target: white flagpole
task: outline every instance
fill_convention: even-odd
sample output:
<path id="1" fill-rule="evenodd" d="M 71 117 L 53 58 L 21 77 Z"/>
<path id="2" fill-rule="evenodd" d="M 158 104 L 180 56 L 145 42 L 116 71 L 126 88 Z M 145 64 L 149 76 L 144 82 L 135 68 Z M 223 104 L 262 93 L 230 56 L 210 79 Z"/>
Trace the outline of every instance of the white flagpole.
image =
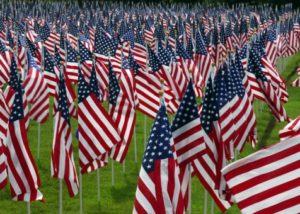
<path id="1" fill-rule="evenodd" d="M 126 166 L 125 162 L 126 162 L 124 158 L 123 165 L 123 174 L 127 173 L 126 172 Z"/>
<path id="2" fill-rule="evenodd" d="M 148 116 L 144 115 L 144 152 L 146 150 L 147 140 L 147 117 Z"/>
<path id="3" fill-rule="evenodd" d="M 82 175 L 79 171 L 79 182 L 80 188 L 79 192 L 80 200 L 80 214 L 83 214 L 83 204 L 82 189 L 83 189 L 82 184 Z"/>
<path id="4" fill-rule="evenodd" d="M 206 214 L 207 214 L 207 210 L 208 198 L 208 193 L 206 189 L 204 189 L 205 193 L 204 191 L 204 209 L 203 213 Z"/>
<path id="5" fill-rule="evenodd" d="M 100 203 L 100 169 L 98 169 L 97 172 L 97 195 L 98 203 Z"/>
<path id="6" fill-rule="evenodd" d="M 211 200 L 211 214 L 214 214 L 214 201 L 212 197 Z"/>
<path id="7" fill-rule="evenodd" d="M 30 206 L 30 202 L 27 202 L 27 213 L 30 214 L 31 212 Z"/>
<path id="8" fill-rule="evenodd" d="M 191 214 L 191 210 L 192 196 L 192 182 L 191 169 L 191 165 L 190 163 L 188 167 L 189 167 L 190 178 L 189 179 L 189 187 L 188 187 L 189 189 L 188 192 L 189 190 L 188 194 L 189 194 L 188 198 L 189 196 L 188 209 L 188 213 Z"/>
<path id="9" fill-rule="evenodd" d="M 136 135 L 136 126 L 134 126 L 134 159 L 136 165 L 137 163 L 137 150 Z"/>
<path id="10" fill-rule="evenodd" d="M 63 200 L 62 196 L 63 198 L 62 191 L 62 179 L 59 179 L 59 214 L 62 214 L 62 198 Z"/>
<path id="11" fill-rule="evenodd" d="M 37 158 L 39 161 L 40 155 L 40 123 L 38 123 L 38 135 L 37 150 Z"/>
<path id="12" fill-rule="evenodd" d="M 115 184 L 114 171 L 114 162 L 115 161 L 111 160 L 111 165 L 112 169 L 111 167 L 112 179 L 112 186 L 116 185 Z"/>

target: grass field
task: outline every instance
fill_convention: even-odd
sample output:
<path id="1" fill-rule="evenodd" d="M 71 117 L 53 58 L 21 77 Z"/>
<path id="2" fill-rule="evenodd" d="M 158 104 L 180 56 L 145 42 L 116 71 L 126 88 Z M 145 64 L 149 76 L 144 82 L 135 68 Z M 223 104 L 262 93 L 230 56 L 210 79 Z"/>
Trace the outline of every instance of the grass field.
<path id="1" fill-rule="evenodd" d="M 132 212 L 133 203 L 138 175 L 143 154 L 144 144 L 144 117 L 141 113 L 137 113 L 137 124 L 136 128 L 138 163 L 134 162 L 134 145 L 132 141 L 126 160 L 126 170 L 123 174 L 123 165 L 114 162 L 115 180 L 115 185 L 112 187 L 111 168 L 111 161 L 106 168 L 100 169 L 101 196 L 99 203 L 97 197 L 97 173 L 93 172 L 82 177 L 83 187 L 83 209 L 84 213 L 117 213 L 124 214 Z M 37 160 L 37 153 L 38 125 L 33 120 L 30 124 L 28 135 L 31 150 L 37 164 L 42 183 L 41 190 L 45 197 L 46 203 L 37 202 L 31 203 L 31 213 L 59 213 L 59 181 L 51 177 L 50 172 L 50 162 L 53 132 L 53 121 L 51 116 L 46 123 L 41 125 L 41 137 L 40 158 Z M 287 123 L 279 123 L 274 120 L 268 108 L 260 102 L 254 103 L 257 120 L 258 136 L 259 143 L 257 148 L 259 148 L 278 142 L 278 131 Z M 16 202 L 11 200 L 8 186 L 0 192 L 0 213 L 7 213 L 22 214 L 27 212 L 27 208 L 26 203 L 20 202 Z M 192 182 L 192 213 L 203 213 L 204 207 L 204 191 L 196 176 Z M 285 107 L 290 117 L 294 118 L 300 114 L 300 88 L 292 88 L 288 86 L 289 100 Z M 300 60 L 300 52 L 298 54 L 283 61 L 279 61 L 279 70 L 284 67 L 282 75 L 287 79 L 289 85 L 291 80 L 295 80 L 296 74 L 292 74 Z M 65 184 L 63 184 L 63 213 L 79 213 L 79 195 L 71 199 L 68 194 Z M 74 134 L 77 127 L 77 122 L 72 120 L 73 141 L 75 161 L 78 166 L 78 144 Z M 250 145 L 246 145 L 245 149 L 237 158 L 244 157 L 255 151 Z M 210 197 L 208 200 L 208 213 L 219 213 L 218 209 L 211 202 Z M 229 213 L 239 213 L 238 207 L 234 206 L 226 212 Z M 148 118 L 146 122 L 148 133 L 153 122 Z M 213 205 L 213 210 L 210 209 Z"/>

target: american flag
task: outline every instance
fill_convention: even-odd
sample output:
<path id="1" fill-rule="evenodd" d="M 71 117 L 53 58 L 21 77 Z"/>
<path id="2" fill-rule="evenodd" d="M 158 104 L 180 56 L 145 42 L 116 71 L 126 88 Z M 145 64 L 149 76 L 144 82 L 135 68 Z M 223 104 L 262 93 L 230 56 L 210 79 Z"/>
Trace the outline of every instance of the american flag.
<path id="1" fill-rule="evenodd" d="M 58 80 L 59 74 L 59 69 L 58 65 L 53 57 L 47 50 L 44 50 L 44 78 L 48 86 L 48 88 L 50 95 L 55 96 L 57 85 L 58 87 L 59 78 Z"/>
<path id="2" fill-rule="evenodd" d="M 66 65 L 66 75 L 70 81 L 76 83 L 78 80 L 78 71 L 79 67 L 78 58 L 78 53 L 75 49 L 71 47 L 71 46 L 67 41 L 66 46 L 66 54 L 67 58 Z"/>
<path id="3" fill-rule="evenodd" d="M 135 41 L 133 49 L 132 47 L 131 50 L 132 54 L 137 63 L 144 69 L 146 69 L 147 59 L 147 50 L 145 46 L 144 40 L 142 35 L 141 32 L 137 32 L 135 37 Z"/>
<path id="4" fill-rule="evenodd" d="M 233 88 L 235 88 L 235 94 L 238 99 L 234 106 L 232 106 L 234 121 L 236 129 L 237 134 L 234 140 L 234 147 L 237 151 L 241 152 L 248 137 L 248 136 L 252 136 L 255 130 L 256 124 L 256 119 L 251 101 L 244 87 L 242 77 L 244 71 L 242 67 L 237 65 L 232 62 L 231 73 L 232 78 Z"/>
<path id="5" fill-rule="evenodd" d="M 279 131 L 279 136 L 281 140 L 285 140 L 287 138 L 292 137 L 296 135 L 300 134 L 299 130 L 300 126 L 300 117 L 298 117 L 288 123 L 284 128 Z"/>
<path id="6" fill-rule="evenodd" d="M 178 83 L 179 82 L 176 82 L 174 78 L 171 74 L 170 69 L 171 58 L 167 51 L 164 49 L 161 42 L 159 42 L 158 45 L 158 53 L 157 57 L 158 61 L 159 61 L 157 65 L 160 67 L 159 72 L 159 73 L 164 80 L 166 81 L 166 85 L 172 90 L 176 98 L 179 99 L 181 95 L 182 91 L 181 93 Z M 149 50 L 149 57 L 155 57 L 155 54 L 151 51 L 153 50 Z M 149 65 L 155 67 L 154 63 Z M 181 72 L 183 71 L 179 71 L 177 72 Z M 155 70 L 152 71 L 156 72 Z"/>
<path id="7" fill-rule="evenodd" d="M 13 200 L 27 201 L 28 202 L 30 201 L 43 200 L 43 195 L 39 190 L 40 184 L 40 180 L 37 168 L 34 162 L 33 157 L 30 151 L 26 131 L 26 120 L 24 116 L 23 103 L 23 92 L 22 88 L 18 79 L 14 78 L 15 83 L 11 83 L 16 86 L 12 110 L 9 119 L 7 137 L 4 143 L 6 145 L 7 149 L 6 155 L 7 159 L 7 167 L 9 182 L 10 180 L 11 193 Z"/>
<path id="8" fill-rule="evenodd" d="M 237 161 L 229 165 L 222 170 L 222 174 L 224 175 L 226 182 L 236 202 L 242 213 L 297 213 L 299 210 L 299 200 L 300 196 L 299 191 L 300 180 L 298 175 L 300 170 L 300 164 L 298 152 L 300 152 L 300 139 L 299 135 L 296 135 L 270 147 L 259 151 L 247 157 Z"/>
<path id="9" fill-rule="evenodd" d="M 6 101 L 2 90 L 0 90 L 0 116 L 2 119 L 0 126 L 0 190 L 4 188 L 5 187 L 7 182 L 7 178 L 6 155 L 6 145 L 4 144 L 4 140 L 6 139 L 8 127 L 9 118 L 10 110 L 6 103 Z"/>
<path id="10" fill-rule="evenodd" d="M 276 37 L 276 33 L 275 29 L 270 29 L 267 33 L 267 37 L 266 50 L 266 54 L 268 58 L 272 64 L 274 66 L 275 66 L 277 58 L 277 50 Z"/>
<path id="11" fill-rule="evenodd" d="M 79 153 L 81 173 L 85 173 L 89 171 L 89 170 L 96 160 L 104 154 L 111 150 L 114 145 L 121 142 L 121 139 L 119 135 L 117 126 L 109 115 L 106 111 L 102 106 L 100 102 L 92 91 L 90 87 L 81 73 L 79 73 L 78 92 L 79 101 L 78 108 L 78 127 Z M 93 171 L 98 168 L 93 167 Z"/>
<path id="12" fill-rule="evenodd" d="M 218 170 L 221 169 L 217 166 L 218 162 L 218 155 L 219 146 L 216 142 L 216 127 L 215 121 L 219 118 L 219 114 L 217 110 L 217 105 L 215 97 L 215 91 L 211 77 L 209 77 L 206 89 L 202 107 L 202 111 L 200 117 L 202 126 L 204 131 L 203 135 L 206 146 L 205 154 L 198 158 L 193 161 L 192 166 L 196 175 L 199 179 L 202 184 L 211 196 L 215 202 L 222 212 L 226 211 L 231 205 L 230 201 L 224 200 L 220 197 L 217 187 L 216 189 L 219 176 L 218 175 L 219 173 Z"/>
<path id="13" fill-rule="evenodd" d="M 270 81 L 266 77 L 266 76 L 262 70 L 262 65 L 261 63 L 259 54 L 256 49 L 252 49 L 250 52 L 249 60 L 249 64 L 248 68 L 251 73 L 255 74 L 256 77 L 260 87 L 264 93 L 264 94 L 266 98 L 266 102 L 277 120 L 282 121 L 288 120 L 288 117 L 284 107 L 279 98 Z"/>
<path id="14" fill-rule="evenodd" d="M 180 170 L 180 175 L 181 187 L 182 193 L 185 201 L 185 205 L 187 208 L 189 199 L 189 194 L 188 185 L 190 181 L 191 167 L 189 164 L 190 163 L 197 158 L 202 156 L 205 152 L 206 147 L 203 136 L 203 132 L 198 111 L 196 99 L 193 87 L 192 80 L 190 80 L 187 87 L 184 95 L 172 125 L 171 128 L 174 141 L 174 152 L 176 153 L 176 157 Z"/>
<path id="15" fill-rule="evenodd" d="M 80 67 L 83 74 L 86 79 L 89 80 L 91 76 L 91 72 L 93 65 L 92 57 L 92 53 L 85 47 L 81 41 L 78 42 L 79 49 L 80 63 Z"/>
<path id="16" fill-rule="evenodd" d="M 75 48 L 77 47 L 78 41 L 78 36 L 79 32 L 78 28 L 75 23 L 74 24 L 71 20 L 68 25 L 68 28 L 67 39 L 72 47 Z"/>
<path id="17" fill-rule="evenodd" d="M 152 118 L 155 118 L 160 106 L 159 92 L 161 89 L 160 83 L 156 81 L 157 79 L 155 76 L 142 70 L 139 66 L 135 61 L 131 55 L 129 55 L 129 64 L 132 69 L 133 69 L 135 76 L 134 75 L 136 86 L 136 91 L 139 104 L 136 109 L 140 111 L 144 114 Z"/>
<path id="18" fill-rule="evenodd" d="M 51 31 L 48 23 L 45 23 L 44 26 L 41 26 L 39 32 L 39 34 L 41 38 L 44 43 L 43 43 L 45 48 L 53 55 L 55 54 L 55 46 L 58 45 L 59 45 L 59 41 L 60 37 L 58 33 L 52 32 Z"/>
<path id="19" fill-rule="evenodd" d="M 42 57 L 41 50 L 38 48 L 36 44 L 32 42 L 27 38 L 26 37 L 26 41 L 28 49 L 30 53 L 34 59 L 36 63 L 40 66 L 41 64 Z"/>
<path id="20" fill-rule="evenodd" d="M 244 47 L 242 46 L 246 45 L 248 38 L 248 32 L 247 23 L 245 19 L 244 18 L 241 20 L 240 29 L 240 36 L 239 47 Z"/>
<path id="21" fill-rule="evenodd" d="M 109 51 L 113 49 L 114 43 L 112 39 L 108 37 L 105 33 L 96 33 L 95 40 L 95 51 L 94 51 L 96 56 L 100 58 L 104 63 L 105 64 L 109 63 L 108 62 Z"/>
<path id="22" fill-rule="evenodd" d="M 109 113 L 116 125 L 117 123 L 119 133 L 121 137 L 122 141 L 113 148 L 110 153 L 110 157 L 119 162 L 123 162 L 127 153 L 132 136 L 136 117 L 134 106 L 132 106 L 130 101 L 120 86 L 116 75 L 113 70 L 110 61 L 109 63 Z"/>
<path id="23" fill-rule="evenodd" d="M 11 60 L 11 56 L 12 54 L 10 53 L 2 42 L 1 40 L 0 42 L 0 85 L 2 85 L 8 82 L 9 78 L 10 66 Z"/>
<path id="24" fill-rule="evenodd" d="M 172 125 L 171 130 L 172 128 L 172 133 L 174 140 L 174 148 L 177 155 L 177 161 L 179 165 L 184 165 L 191 162 L 194 159 L 202 154 L 205 148 L 205 144 L 203 140 L 202 128 L 200 122 L 200 118 L 198 114 L 196 98 L 194 93 L 192 81 L 190 80 L 187 87 Z"/>
<path id="25" fill-rule="evenodd" d="M 166 108 L 163 103 L 159 110 L 152 128 L 146 149 L 144 155 L 143 161 L 138 180 L 136 193 L 135 195 L 134 208 L 133 213 L 158 213 L 162 212 L 167 213 L 184 213 L 184 207 L 179 178 L 179 169 L 174 158 L 171 147 L 172 139 L 172 134 L 170 129 L 166 112 Z"/>
<path id="26" fill-rule="evenodd" d="M 193 79 L 195 83 L 196 87 L 201 87 L 206 85 L 208 80 L 208 78 L 212 68 L 212 60 L 207 50 L 202 36 L 200 32 L 197 32 L 196 35 L 196 40 L 195 42 L 196 46 L 195 59 L 195 63 L 199 69 L 198 68 L 198 72 L 193 72 Z M 202 82 L 202 86 L 201 84 Z"/>
<path id="27" fill-rule="evenodd" d="M 24 67 L 26 63 L 26 52 L 27 54 L 26 50 L 27 46 L 25 38 L 23 36 L 19 36 L 18 39 L 18 51 L 17 58 L 18 68 L 24 68 Z"/>
<path id="28" fill-rule="evenodd" d="M 25 79 L 23 84 L 28 102 L 32 104 L 30 110 L 29 114 L 31 119 L 35 120 L 40 123 L 42 123 L 46 121 L 48 117 L 49 113 L 49 93 L 47 84 L 42 73 L 30 53 L 27 54 L 28 64 L 28 73 Z"/>
<path id="29" fill-rule="evenodd" d="M 74 162 L 72 143 L 72 137 L 70 119 L 70 114 L 69 112 L 67 94 L 64 78 L 61 74 L 59 85 L 59 93 L 58 108 L 55 114 L 54 134 L 52 147 L 51 162 L 51 176 L 60 179 L 64 179 L 66 183 L 69 193 L 70 197 L 75 196 L 78 192 L 79 187 L 78 182 L 77 174 Z"/>
<path id="30" fill-rule="evenodd" d="M 173 114 L 177 111 L 179 104 L 177 101 L 178 94 L 179 90 L 179 88 L 177 84 L 174 80 L 170 73 L 168 72 L 169 68 L 167 66 L 163 66 L 156 54 L 148 46 L 148 54 L 149 66 L 151 69 L 151 74 L 153 74 L 156 78 L 157 83 L 158 81 L 158 85 L 161 85 L 160 81 L 162 80 L 160 79 L 164 79 L 164 92 L 165 90 L 164 97 L 166 101 L 168 114 L 169 113 Z M 164 57 L 168 57 L 165 54 Z M 176 90 L 174 93 L 174 89 Z M 160 58 L 163 59 L 165 58 Z"/>
<path id="31" fill-rule="evenodd" d="M 19 80 L 17 72 L 17 66 L 14 56 L 10 67 L 10 79 L 7 86 L 4 91 L 4 94 L 6 102 L 10 110 L 12 110 L 11 109 L 13 105 L 15 93 L 18 89 L 20 80 Z M 26 128 L 27 129 L 29 125 L 29 111 L 27 98 L 25 92 L 23 94 L 23 101 L 24 117 Z M 24 89 L 22 85 L 22 90 L 24 90 Z"/>

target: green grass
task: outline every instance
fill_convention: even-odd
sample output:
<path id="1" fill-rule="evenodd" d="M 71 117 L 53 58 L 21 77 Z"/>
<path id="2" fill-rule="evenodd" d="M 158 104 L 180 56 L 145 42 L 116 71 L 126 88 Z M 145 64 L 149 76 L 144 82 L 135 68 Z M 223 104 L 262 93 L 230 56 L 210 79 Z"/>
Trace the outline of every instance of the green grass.
<path id="1" fill-rule="evenodd" d="M 122 213 L 130 213 L 132 212 L 137 180 L 144 148 L 144 117 L 141 113 L 137 113 L 137 124 L 136 129 L 137 143 L 138 163 L 134 163 L 134 147 L 132 142 L 126 158 L 126 172 L 123 174 L 123 166 L 114 162 L 115 176 L 115 187 L 111 186 L 111 161 L 106 168 L 100 169 L 101 195 L 100 203 L 97 199 L 97 173 L 93 172 L 82 177 L 83 183 L 83 209 L 84 213 Z M 42 184 L 40 189 L 45 197 L 47 203 L 35 202 L 31 204 L 31 213 L 59 213 L 59 180 L 51 178 L 50 171 L 50 162 L 53 132 L 53 120 L 50 116 L 46 123 L 41 125 L 41 138 L 40 159 L 37 160 L 37 136 L 38 125 L 33 120 L 30 124 L 28 135 L 31 150 L 37 164 Z M 255 110 L 257 119 L 258 137 L 259 143 L 257 148 L 263 147 L 279 141 L 278 132 L 286 123 L 277 123 L 274 119 L 266 105 L 259 102 L 255 102 Z M 25 202 L 16 202 L 11 200 L 8 185 L 4 190 L 0 191 L 0 198 L 1 204 L 0 209 L 0 213 L 7 213 L 22 214 L 27 212 L 27 207 Z M 203 213 L 204 205 L 204 190 L 196 176 L 192 181 L 192 213 Z M 290 117 L 294 118 L 300 114 L 300 88 L 292 88 L 288 86 L 289 96 L 289 102 L 284 105 Z M 63 213 L 79 213 L 79 194 L 74 198 L 69 197 L 65 184 L 63 184 Z M 290 58 L 284 60 L 285 66 L 284 72 L 282 73 L 285 78 L 290 78 L 289 76 L 300 61 L 300 52 L 298 54 Z M 74 133 L 77 127 L 76 121 L 72 119 L 73 142 L 75 163 L 78 165 L 78 143 L 75 137 Z M 256 150 L 247 144 L 243 152 L 239 154 L 238 159 L 244 157 L 252 153 Z M 226 213 L 240 213 L 237 207 L 233 206 Z M 148 134 L 152 124 L 151 120 L 147 117 L 147 126 Z M 211 200 L 209 196 L 208 207 L 208 212 L 211 212 Z M 219 213 L 218 208 L 214 205 L 214 213 Z M 287 83 L 296 78 L 295 73 Z M 279 66 L 283 61 L 279 61 Z"/>

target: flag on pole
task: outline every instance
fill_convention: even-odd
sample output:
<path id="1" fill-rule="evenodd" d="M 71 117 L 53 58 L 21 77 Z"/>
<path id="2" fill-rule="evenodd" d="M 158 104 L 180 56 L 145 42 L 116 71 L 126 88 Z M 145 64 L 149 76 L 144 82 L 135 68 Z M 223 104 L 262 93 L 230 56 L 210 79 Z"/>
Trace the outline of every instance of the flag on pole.
<path id="1" fill-rule="evenodd" d="M 64 179 L 66 183 L 69 193 L 70 197 L 74 197 L 78 192 L 79 187 L 77 175 L 75 166 L 74 161 L 72 143 L 72 137 L 70 119 L 70 115 L 68 105 L 67 95 L 65 83 L 63 75 L 62 77 L 61 75 L 59 85 L 59 91 L 58 108 L 54 119 L 55 123 L 54 128 L 54 134 L 52 147 L 51 164 L 51 176 L 60 179 Z"/>
<path id="2" fill-rule="evenodd" d="M 94 161 L 98 159 L 102 155 L 110 151 L 113 146 L 121 142 L 121 139 L 118 132 L 118 129 L 113 120 L 102 106 L 96 95 L 92 92 L 90 87 L 85 80 L 82 73 L 79 71 L 78 94 L 79 101 L 78 110 L 78 127 L 79 153 L 81 173 L 89 172 L 88 170 L 92 169 L 89 165 L 93 165 Z M 98 169 L 93 167 L 94 170 Z"/>
<path id="3" fill-rule="evenodd" d="M 143 160 L 138 180 L 133 213 L 177 213 L 179 214 L 184 213 L 184 207 L 179 178 L 179 170 L 173 155 L 171 147 L 172 141 L 172 134 L 170 129 L 166 112 L 166 108 L 164 104 L 162 104 L 153 125 L 148 143 L 145 151 Z"/>
<path id="4" fill-rule="evenodd" d="M 40 183 L 40 178 L 30 150 L 25 126 L 26 120 L 24 117 L 23 102 L 23 91 L 20 82 L 17 82 L 16 85 L 13 105 L 12 106 L 12 110 L 9 119 L 7 137 L 4 143 L 6 145 L 7 149 L 6 155 L 7 159 L 7 166 L 8 176 L 11 188 L 11 193 L 13 200 L 17 200 L 29 202 L 39 200 L 43 200 L 43 194 L 39 191 Z M 20 80 L 15 79 L 16 82 Z"/>

